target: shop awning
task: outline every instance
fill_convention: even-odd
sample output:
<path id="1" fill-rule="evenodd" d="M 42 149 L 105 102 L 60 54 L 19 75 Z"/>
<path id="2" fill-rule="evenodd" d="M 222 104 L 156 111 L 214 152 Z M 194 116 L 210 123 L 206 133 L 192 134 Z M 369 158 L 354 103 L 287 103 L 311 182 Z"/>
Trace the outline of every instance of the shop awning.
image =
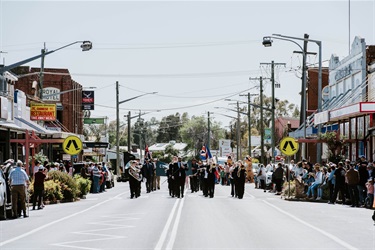
<path id="1" fill-rule="evenodd" d="M 17 117 L 14 118 L 17 125 L 25 129 L 32 131 L 32 130 L 38 133 L 49 134 L 51 134 L 51 132 L 46 129 L 45 128 L 30 120 L 27 120 L 23 118 Z"/>

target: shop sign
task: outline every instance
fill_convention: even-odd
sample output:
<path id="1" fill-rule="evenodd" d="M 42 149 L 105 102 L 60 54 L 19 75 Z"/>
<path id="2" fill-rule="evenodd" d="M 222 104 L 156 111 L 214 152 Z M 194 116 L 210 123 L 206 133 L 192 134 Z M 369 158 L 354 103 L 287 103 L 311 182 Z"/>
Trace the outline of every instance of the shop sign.
<path id="1" fill-rule="evenodd" d="M 60 101 L 60 89 L 52 87 L 46 87 L 48 88 L 43 88 L 42 93 L 43 91 L 42 100 L 45 101 Z"/>
<path id="2" fill-rule="evenodd" d="M 82 110 L 94 110 L 94 91 L 82 91 Z"/>
<path id="3" fill-rule="evenodd" d="M 375 112 L 375 102 L 364 102 L 360 103 L 360 112 L 373 113 Z"/>
<path id="4" fill-rule="evenodd" d="M 35 103 L 31 103 L 30 106 L 30 120 L 45 121 L 55 121 L 56 119 L 56 105 L 54 104 L 47 104 Z"/>
<path id="5" fill-rule="evenodd" d="M 357 104 L 355 104 L 350 106 L 344 107 L 340 109 L 330 111 L 330 119 L 333 119 L 338 118 L 343 116 L 347 116 L 351 114 L 354 114 L 360 112 L 359 105 Z"/>
<path id="6" fill-rule="evenodd" d="M 321 124 L 325 123 L 329 121 L 329 111 L 325 111 L 321 112 L 314 114 L 314 125 Z"/>

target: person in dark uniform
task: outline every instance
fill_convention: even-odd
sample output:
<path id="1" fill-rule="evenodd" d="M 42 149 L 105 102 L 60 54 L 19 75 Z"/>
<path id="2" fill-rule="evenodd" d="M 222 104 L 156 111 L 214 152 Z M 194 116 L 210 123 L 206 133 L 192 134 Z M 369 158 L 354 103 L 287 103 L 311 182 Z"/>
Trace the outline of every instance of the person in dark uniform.
<path id="1" fill-rule="evenodd" d="M 175 191 L 175 183 L 176 181 L 174 177 L 174 165 L 177 161 L 177 157 L 175 156 L 174 156 L 171 163 L 169 164 L 168 173 L 168 183 L 169 193 L 172 198 L 174 198 L 176 194 Z"/>
<path id="2" fill-rule="evenodd" d="M 199 188 L 198 187 L 198 177 L 197 175 L 199 166 L 198 165 L 196 161 L 196 159 L 192 159 L 191 170 L 192 168 L 192 174 L 190 180 L 191 193 L 196 192 L 197 192 Z"/>
<path id="3" fill-rule="evenodd" d="M 174 163 L 173 164 L 173 174 L 175 190 L 175 194 L 177 198 L 183 198 L 184 196 L 184 190 L 186 175 L 187 166 L 184 165 L 181 157 L 178 157 L 178 161 Z"/>
<path id="4" fill-rule="evenodd" d="M 154 165 L 150 162 L 148 158 L 145 158 L 145 162 L 142 167 L 143 173 L 144 178 L 146 178 L 146 192 L 149 193 L 153 190 L 152 183 L 154 171 Z"/>
<path id="5" fill-rule="evenodd" d="M 237 163 L 233 163 L 233 164 L 230 168 L 231 177 L 230 181 L 231 185 L 231 196 L 234 197 L 238 197 L 238 186 L 237 182 L 238 176 L 237 174 L 238 170 L 238 165 Z M 227 163 L 230 165 L 232 164 Z"/>
<path id="6" fill-rule="evenodd" d="M 236 192 L 239 199 L 242 199 L 244 195 L 245 187 L 246 174 L 246 170 L 245 166 L 242 161 L 239 161 L 238 164 L 237 172 L 236 177 L 237 175 L 236 182 Z"/>
<path id="7" fill-rule="evenodd" d="M 208 174 L 207 179 L 207 194 L 212 198 L 214 197 L 215 183 L 216 165 L 215 163 L 211 163 L 207 165 L 207 170 Z"/>
<path id="8" fill-rule="evenodd" d="M 129 180 L 130 194 L 130 198 L 133 199 L 134 197 L 137 198 L 140 196 L 140 183 L 142 178 L 141 171 L 138 166 L 138 162 L 136 161 L 132 161 L 130 162 L 129 171 Z"/>
<path id="9" fill-rule="evenodd" d="M 201 181 L 202 179 L 201 186 L 204 197 L 208 197 L 208 171 L 209 165 L 205 163 L 203 163 L 201 173 Z"/>

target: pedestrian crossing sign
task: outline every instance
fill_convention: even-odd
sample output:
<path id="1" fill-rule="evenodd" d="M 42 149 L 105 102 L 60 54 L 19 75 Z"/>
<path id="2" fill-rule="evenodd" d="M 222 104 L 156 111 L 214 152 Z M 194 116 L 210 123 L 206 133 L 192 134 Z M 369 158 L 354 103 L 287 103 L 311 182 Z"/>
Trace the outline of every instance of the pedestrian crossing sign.
<path id="1" fill-rule="evenodd" d="M 65 153 L 72 155 L 76 155 L 80 153 L 83 147 L 82 141 L 76 136 L 68 136 L 64 141 L 62 146 Z"/>
<path id="2" fill-rule="evenodd" d="M 284 137 L 281 141 L 280 145 L 280 149 L 282 153 L 288 156 L 291 156 L 297 153 L 299 148 L 299 144 L 296 142 L 295 138 L 289 137 Z"/>

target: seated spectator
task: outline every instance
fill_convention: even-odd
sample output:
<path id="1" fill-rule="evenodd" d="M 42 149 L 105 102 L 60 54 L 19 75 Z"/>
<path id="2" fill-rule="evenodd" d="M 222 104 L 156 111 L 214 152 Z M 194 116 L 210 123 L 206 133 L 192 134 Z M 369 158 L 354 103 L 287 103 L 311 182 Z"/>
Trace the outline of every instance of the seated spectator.
<path id="1" fill-rule="evenodd" d="M 323 179 L 322 178 L 322 173 L 320 170 L 320 164 L 318 163 L 317 162 L 314 166 L 314 168 L 315 172 L 312 172 L 309 174 L 310 178 L 314 178 L 314 180 L 308 188 L 306 195 L 307 195 L 307 198 L 315 199 L 315 191 L 317 190 L 318 186 L 322 184 Z"/>

